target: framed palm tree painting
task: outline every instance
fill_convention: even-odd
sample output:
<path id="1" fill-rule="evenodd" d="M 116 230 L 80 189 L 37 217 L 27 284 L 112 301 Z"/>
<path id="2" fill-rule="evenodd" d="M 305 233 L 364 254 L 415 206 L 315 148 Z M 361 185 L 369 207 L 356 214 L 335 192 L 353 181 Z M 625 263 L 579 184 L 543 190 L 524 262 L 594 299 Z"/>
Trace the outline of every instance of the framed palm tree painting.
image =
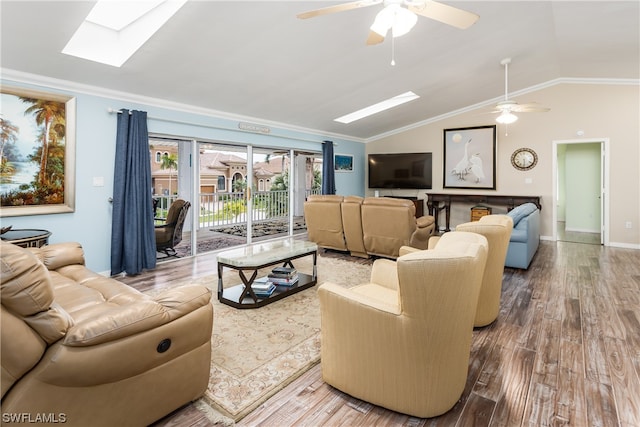
<path id="1" fill-rule="evenodd" d="M 0 117 L 0 216 L 2 217 L 73 212 L 75 207 L 75 98 L 68 96 L 18 88 L 3 86 L 0 91 L 2 110 Z"/>

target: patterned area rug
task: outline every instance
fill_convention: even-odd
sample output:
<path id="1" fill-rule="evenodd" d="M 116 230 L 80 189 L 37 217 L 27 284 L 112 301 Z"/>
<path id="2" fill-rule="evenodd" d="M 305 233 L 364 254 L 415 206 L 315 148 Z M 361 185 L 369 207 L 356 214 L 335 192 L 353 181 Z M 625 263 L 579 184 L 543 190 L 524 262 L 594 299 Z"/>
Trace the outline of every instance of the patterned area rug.
<path id="1" fill-rule="evenodd" d="M 209 385 L 202 400 L 231 420 L 238 421 L 267 399 L 320 361 L 320 312 L 316 286 L 260 308 L 239 310 L 217 302 L 217 274 L 188 282 L 206 285 L 213 290 L 214 318 L 212 341 L 212 361 Z M 329 281 L 349 287 L 369 280 L 371 265 L 324 257 L 320 254 L 318 258 L 318 283 Z M 240 283 L 237 272 L 225 269 L 223 280 L 225 287 Z M 295 260 L 296 269 L 303 272 L 311 272 L 311 256 Z M 268 269 L 261 273 L 267 274 Z"/>

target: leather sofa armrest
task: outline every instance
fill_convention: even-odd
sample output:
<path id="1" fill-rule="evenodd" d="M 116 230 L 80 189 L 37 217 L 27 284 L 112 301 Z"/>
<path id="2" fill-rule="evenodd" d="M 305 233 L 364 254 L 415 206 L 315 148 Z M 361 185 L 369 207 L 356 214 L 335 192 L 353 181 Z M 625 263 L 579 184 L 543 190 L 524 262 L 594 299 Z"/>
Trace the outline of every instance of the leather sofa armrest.
<path id="1" fill-rule="evenodd" d="M 35 254 L 38 259 L 46 266 L 48 270 L 56 270 L 64 266 L 77 264 L 80 265 L 85 265 L 84 252 L 80 243 L 74 242 L 66 242 L 47 245 L 39 248 L 29 248 L 28 250 Z"/>
<path id="2" fill-rule="evenodd" d="M 428 243 L 428 249 L 434 249 L 436 246 L 441 236 L 431 236 Z"/>
<path id="3" fill-rule="evenodd" d="M 416 224 L 418 228 L 423 228 L 428 227 L 435 223 L 435 219 L 433 216 L 429 215 L 425 215 L 416 219 Z"/>
<path id="4" fill-rule="evenodd" d="M 167 290 L 153 299 L 144 299 L 134 303 L 120 306 L 115 306 L 110 310 L 101 312 L 99 316 L 73 325 L 68 331 L 63 342 L 65 346 L 78 347 L 90 346 L 113 341 L 159 327 L 210 303 L 211 297 L 211 292 L 207 287 L 196 285 L 191 285 Z"/>
<path id="5" fill-rule="evenodd" d="M 429 239 L 433 234 L 435 230 L 435 220 L 433 216 L 426 215 L 416 219 L 416 227 L 415 231 L 411 234 L 410 245 L 413 247 L 420 249 L 427 249 Z"/>
<path id="6" fill-rule="evenodd" d="M 203 306 L 174 320 L 129 336 L 118 338 L 111 336 L 113 340 L 95 345 L 87 345 L 75 346 L 66 344 L 61 340 L 51 346 L 31 374 L 36 381 L 58 387 L 92 387 L 98 385 L 109 385 L 119 381 L 132 378 L 183 357 L 192 352 L 201 349 L 206 352 L 204 357 L 210 362 L 211 338 L 213 322 L 213 305 L 208 303 Z"/>

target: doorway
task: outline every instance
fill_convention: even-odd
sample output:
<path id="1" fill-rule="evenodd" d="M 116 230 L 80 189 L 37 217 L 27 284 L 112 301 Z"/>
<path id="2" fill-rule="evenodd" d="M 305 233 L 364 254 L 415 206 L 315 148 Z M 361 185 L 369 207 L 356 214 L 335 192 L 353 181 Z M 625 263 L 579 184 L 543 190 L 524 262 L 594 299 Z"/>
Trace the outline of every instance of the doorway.
<path id="1" fill-rule="evenodd" d="M 554 162 L 553 171 L 553 236 L 555 241 L 561 241 L 592 244 L 608 245 L 608 139 L 585 139 L 583 140 L 565 140 L 553 142 L 553 158 Z"/>

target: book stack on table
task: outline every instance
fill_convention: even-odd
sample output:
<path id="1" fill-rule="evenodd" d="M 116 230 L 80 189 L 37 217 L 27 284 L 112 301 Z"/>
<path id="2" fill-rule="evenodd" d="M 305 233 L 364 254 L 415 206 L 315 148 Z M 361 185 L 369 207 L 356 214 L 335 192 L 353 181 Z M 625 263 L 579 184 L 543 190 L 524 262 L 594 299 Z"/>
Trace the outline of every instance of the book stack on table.
<path id="1" fill-rule="evenodd" d="M 268 298 L 273 293 L 276 288 L 275 284 L 268 280 L 260 281 L 257 280 L 252 283 L 251 287 L 256 297 L 261 298 Z"/>
<path id="2" fill-rule="evenodd" d="M 268 276 L 268 280 L 277 286 L 292 286 L 299 281 L 298 275 L 296 269 L 291 267 L 275 267 L 272 271 Z"/>

